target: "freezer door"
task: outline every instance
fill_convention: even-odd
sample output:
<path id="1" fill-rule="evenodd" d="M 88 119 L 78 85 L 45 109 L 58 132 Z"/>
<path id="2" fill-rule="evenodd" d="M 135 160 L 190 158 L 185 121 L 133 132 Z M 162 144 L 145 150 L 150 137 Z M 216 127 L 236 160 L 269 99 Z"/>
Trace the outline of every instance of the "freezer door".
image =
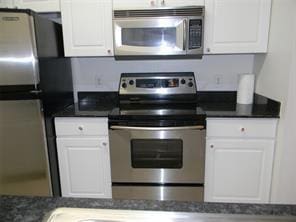
<path id="1" fill-rule="evenodd" d="M 15 195 L 28 195 L 47 196 L 51 195 L 51 192 L 48 167 L 48 162 L 43 118 L 42 113 L 40 110 L 40 104 L 39 100 L 18 100 L 16 101 L 0 101 L 0 194 Z"/>
<path id="2" fill-rule="evenodd" d="M 0 15 L 0 80 L 0 86 L 19 85 L 35 85 L 39 82 L 38 77 L 38 68 L 36 56 L 36 44 L 34 31 L 33 18 L 25 13 L 11 13 L 1 12 Z"/>

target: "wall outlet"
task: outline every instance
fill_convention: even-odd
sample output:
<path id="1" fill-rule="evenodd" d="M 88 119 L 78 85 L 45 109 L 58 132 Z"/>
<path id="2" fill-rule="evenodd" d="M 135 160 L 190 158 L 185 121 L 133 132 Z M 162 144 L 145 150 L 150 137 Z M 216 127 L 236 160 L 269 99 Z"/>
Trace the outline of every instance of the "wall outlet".
<path id="1" fill-rule="evenodd" d="M 218 74 L 220 75 L 215 75 L 214 77 L 215 85 L 219 85 L 223 84 L 223 75 L 222 75 Z"/>
<path id="2" fill-rule="evenodd" d="M 102 80 L 100 76 L 97 76 L 95 80 L 96 85 L 97 87 L 102 85 Z"/>

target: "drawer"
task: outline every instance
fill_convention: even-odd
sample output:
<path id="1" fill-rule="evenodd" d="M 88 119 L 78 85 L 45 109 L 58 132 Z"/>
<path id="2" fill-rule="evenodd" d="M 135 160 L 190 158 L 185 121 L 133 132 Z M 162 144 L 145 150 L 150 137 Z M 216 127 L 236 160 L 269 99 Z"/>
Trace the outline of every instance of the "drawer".
<path id="1" fill-rule="evenodd" d="M 255 138 L 275 138 L 276 134 L 277 125 L 278 119 L 260 119 L 248 118 L 244 119 L 238 118 L 207 118 L 207 137 L 229 137 L 250 138 L 248 137 Z"/>
<path id="2" fill-rule="evenodd" d="M 108 119 L 106 118 L 86 118 L 67 117 L 63 118 L 55 118 L 55 123 L 56 135 L 59 136 L 107 136 L 108 134 Z"/>

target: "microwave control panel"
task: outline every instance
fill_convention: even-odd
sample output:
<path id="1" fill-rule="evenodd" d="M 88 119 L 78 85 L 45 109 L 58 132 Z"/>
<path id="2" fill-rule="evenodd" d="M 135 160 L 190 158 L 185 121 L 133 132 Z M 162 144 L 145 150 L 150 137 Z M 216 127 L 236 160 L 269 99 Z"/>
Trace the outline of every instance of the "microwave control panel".
<path id="1" fill-rule="evenodd" d="M 189 22 L 189 41 L 188 46 L 189 50 L 201 48 L 202 46 L 202 34 L 203 32 L 202 28 L 203 24 L 203 20 L 201 19 L 190 19 Z"/>

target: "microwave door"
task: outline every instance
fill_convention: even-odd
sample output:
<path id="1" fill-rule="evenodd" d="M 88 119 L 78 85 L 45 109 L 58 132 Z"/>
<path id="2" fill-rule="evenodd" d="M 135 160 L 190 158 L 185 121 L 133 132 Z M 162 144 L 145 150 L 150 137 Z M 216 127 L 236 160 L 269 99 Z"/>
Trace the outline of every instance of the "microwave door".
<path id="1" fill-rule="evenodd" d="M 147 55 L 179 55 L 186 54 L 186 18 L 155 18 L 143 19 L 139 18 L 137 19 L 130 19 L 114 20 L 114 33 L 115 51 L 115 55 L 120 56 Z"/>

